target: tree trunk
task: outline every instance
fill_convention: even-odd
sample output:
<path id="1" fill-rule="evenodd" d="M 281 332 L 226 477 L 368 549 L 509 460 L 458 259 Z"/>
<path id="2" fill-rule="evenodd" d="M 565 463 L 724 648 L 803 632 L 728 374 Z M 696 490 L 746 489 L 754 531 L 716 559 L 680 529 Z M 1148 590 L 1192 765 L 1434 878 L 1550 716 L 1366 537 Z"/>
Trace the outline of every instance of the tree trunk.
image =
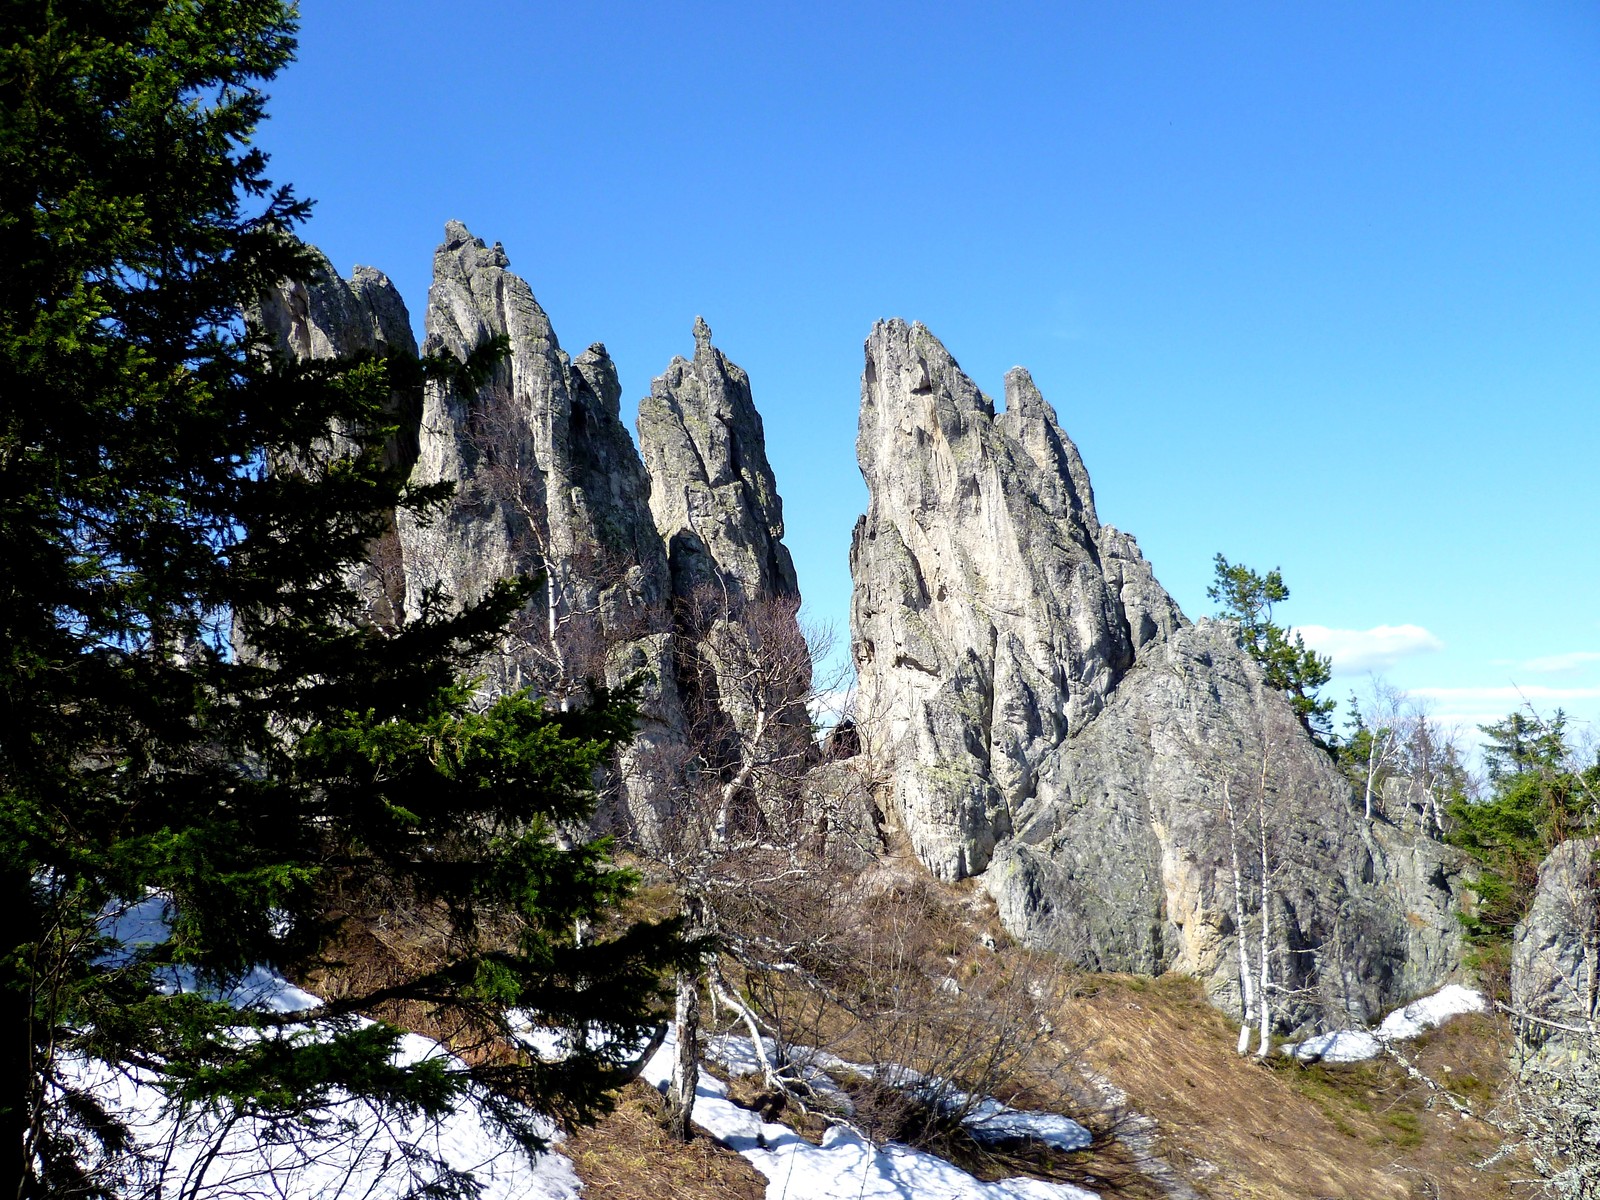
<path id="1" fill-rule="evenodd" d="M 675 1017 L 677 1038 L 677 1051 L 673 1073 L 668 1085 L 666 1119 L 667 1130 L 675 1137 L 686 1142 L 692 1138 L 692 1120 L 700 1060 L 700 1011 L 699 978 L 697 974 L 681 973 L 676 977 Z"/>
<path id="2" fill-rule="evenodd" d="M 1257 1001 L 1260 1019 L 1257 1056 L 1265 1058 L 1270 1051 L 1271 1007 L 1269 995 L 1271 934 L 1270 925 L 1270 867 L 1265 804 L 1260 813 L 1260 864 L 1261 874 L 1260 905 L 1260 975 Z"/>
<path id="3" fill-rule="evenodd" d="M 10 934 L 4 937 L 5 949 L 0 954 L 0 1148 L 0 1197 L 22 1199 L 33 1194 L 29 1135 L 36 1095 L 34 1063 L 34 1027 L 31 979 L 24 948 L 38 938 L 37 903 L 30 876 L 11 867 L 0 872 L 0 903 L 4 904 Z"/>
<path id="4" fill-rule="evenodd" d="M 1238 1038 L 1237 1053 L 1242 1056 L 1248 1052 L 1254 1011 L 1254 984 L 1245 927 L 1244 886 L 1238 851 L 1237 832 L 1228 782 L 1224 781 L 1224 807 L 1229 833 L 1234 896 L 1235 931 L 1241 995 L 1241 1025 Z"/>

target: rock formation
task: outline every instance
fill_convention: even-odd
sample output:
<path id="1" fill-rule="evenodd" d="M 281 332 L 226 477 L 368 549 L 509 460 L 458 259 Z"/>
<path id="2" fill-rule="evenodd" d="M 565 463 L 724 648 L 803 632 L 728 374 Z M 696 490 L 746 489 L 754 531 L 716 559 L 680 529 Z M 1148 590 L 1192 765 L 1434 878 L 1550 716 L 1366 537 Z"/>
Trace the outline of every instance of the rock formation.
<path id="1" fill-rule="evenodd" d="M 621 383 L 602 344 L 569 359 L 527 283 L 510 271 L 507 255 L 451 221 L 435 257 L 422 354 L 463 363 L 497 337 L 507 349 L 480 384 L 430 377 L 419 400 L 396 401 L 401 434 L 389 452 L 415 487 L 448 484 L 454 494 L 439 512 L 399 512 L 362 572 L 375 620 L 413 620 L 435 596 L 471 603 L 502 578 L 533 575 L 544 582 L 499 649 L 481 664 L 490 691 L 528 685 L 564 704 L 595 678 L 612 685 L 642 677 L 646 721 L 618 773 L 625 804 L 613 813 L 639 828 L 649 825 L 706 731 L 738 741 L 781 728 L 810 737 L 803 702 L 810 666 L 795 617 L 800 595 L 783 535 L 782 511 L 746 374 L 712 346 L 708 326 L 696 321 L 694 359 L 674 359 L 640 407 L 641 456 L 620 418 Z M 404 303 L 382 274 L 360 266 L 348 283 L 314 250 L 311 278 L 281 285 L 258 316 L 277 352 L 301 361 L 394 351 L 417 355 Z"/>
<path id="2" fill-rule="evenodd" d="M 748 375 L 713 345 L 710 326 L 696 318 L 694 359 L 675 358 L 639 406 L 639 440 L 651 481 L 650 504 L 658 531 L 667 544 L 675 592 L 685 596 L 708 585 L 723 586 L 742 599 L 781 598 L 798 603 L 799 590 L 790 554 L 784 544 L 782 503 L 766 453 L 764 430 L 753 401 Z"/>
<path id="3" fill-rule="evenodd" d="M 858 716 L 865 746 L 892 779 L 893 805 L 919 857 L 943 879 L 982 873 L 1008 927 L 1030 944 L 1054 948 L 1093 968 L 1154 973 L 1175 968 L 1200 976 L 1217 1002 L 1238 1009 L 1233 849 L 1240 854 L 1242 891 L 1259 897 L 1264 819 L 1275 981 L 1307 999 L 1285 1008 L 1290 1021 L 1320 1010 L 1360 1021 L 1434 983 L 1457 964 L 1450 909 L 1455 858 L 1435 844 L 1365 823 L 1352 807 L 1348 786 L 1239 645 L 1232 625 L 1189 622 L 1155 579 L 1132 537 L 1100 523 L 1083 460 L 1024 370 L 1009 372 L 1001 414 L 925 327 L 878 323 L 867 341 L 858 456 L 870 497 L 852 542 L 852 639 L 860 680 Z"/>
<path id="4" fill-rule="evenodd" d="M 934 873 L 950 880 L 983 871 L 997 841 L 1011 834 L 1013 815 L 1032 794 L 1040 759 L 1098 713 L 1143 646 L 1186 622 L 1146 567 L 1132 538 L 1100 525 L 1082 459 L 1024 370 L 1006 377 L 1007 408 L 1001 415 L 926 328 L 892 321 L 877 324 L 868 340 L 857 451 L 871 500 L 852 538 L 853 636 L 861 688 L 860 709 L 873 753 L 896 762 L 894 790 L 919 855 Z"/>
<path id="5" fill-rule="evenodd" d="M 804 706 L 810 684 L 810 662 L 796 619 L 800 596 L 791 557 L 783 542 L 782 504 L 767 457 L 761 419 L 755 408 L 747 375 L 712 345 L 710 327 L 696 319 L 694 359 L 675 358 L 639 406 L 639 439 L 650 478 L 650 503 L 658 532 L 667 549 L 673 594 L 680 674 L 695 743 L 715 746 L 726 766 L 767 752 L 783 726 L 792 742 L 798 733 L 809 747 L 809 721 Z"/>
<path id="6" fill-rule="evenodd" d="M 1511 972 L 1512 1008 L 1536 1020 L 1523 1022 L 1520 1031 L 1525 1041 L 1536 1046 L 1566 1047 L 1588 1041 L 1587 1035 L 1577 1038 L 1558 1027 L 1591 1028 L 1600 1006 L 1600 871 L 1597 867 L 1600 839 L 1579 837 L 1558 845 L 1541 864 L 1536 892 L 1527 915 L 1514 932 Z"/>
<path id="7" fill-rule="evenodd" d="M 416 486 L 450 484 L 454 496 L 430 517 L 399 511 L 359 577 L 375 623 L 410 621 L 439 595 L 470 602 L 509 574 L 546 581 L 483 667 L 491 689 L 530 685 L 563 704 L 594 677 L 614 684 L 643 673 L 647 721 L 619 769 L 613 817 L 646 837 L 680 798 L 710 791 L 720 828 L 740 803 L 751 820 L 770 818 L 775 779 L 799 805 L 784 820 L 836 862 L 859 865 L 878 842 L 876 788 L 928 868 L 946 880 L 981 874 L 1007 925 L 1021 938 L 1099 969 L 1193 972 L 1222 1006 L 1238 1009 L 1240 928 L 1260 928 L 1263 869 L 1275 984 L 1296 997 L 1279 1008 L 1286 1024 L 1321 1013 L 1358 1022 L 1437 983 L 1458 965 L 1451 909 L 1456 858 L 1435 843 L 1361 818 L 1342 779 L 1223 623 L 1188 621 L 1158 582 L 1132 537 L 1100 522 L 1084 461 L 1025 371 L 1008 373 L 1001 413 L 924 327 L 886 321 L 868 339 L 857 452 L 871 498 L 852 540 L 852 638 L 860 685 L 856 726 L 819 767 L 805 707 L 811 666 L 796 618 L 800 592 L 783 538 L 783 513 L 748 379 L 696 321 L 694 357 L 674 359 L 640 405 L 638 451 L 620 420 L 620 382 L 603 345 L 569 359 L 527 283 L 511 273 L 506 255 L 452 221 L 436 254 L 423 353 L 462 363 L 493 338 L 508 351 L 482 378 L 433 376 L 420 393 L 394 395 L 398 434 L 385 450 Z M 363 267 L 344 281 L 320 258 L 309 280 L 281 287 L 259 316 L 279 352 L 300 359 L 416 353 L 404 304 L 384 276 Z"/>

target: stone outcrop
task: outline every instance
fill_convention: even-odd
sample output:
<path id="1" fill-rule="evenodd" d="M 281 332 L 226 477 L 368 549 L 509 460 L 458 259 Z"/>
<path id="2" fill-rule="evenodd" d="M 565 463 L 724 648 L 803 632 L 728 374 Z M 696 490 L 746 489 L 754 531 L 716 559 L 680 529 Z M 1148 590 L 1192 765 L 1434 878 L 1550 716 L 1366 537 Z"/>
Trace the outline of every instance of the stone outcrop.
<path id="1" fill-rule="evenodd" d="M 1563 1047 L 1585 1041 L 1557 1027 L 1587 1028 L 1595 1018 L 1600 995 L 1600 873 L 1596 862 L 1600 838 L 1571 839 L 1557 846 L 1541 864 L 1536 892 L 1527 916 L 1515 929 L 1511 971 L 1512 1008 L 1551 1025 L 1523 1021 L 1520 1031 L 1526 1042 L 1536 1046 Z"/>
<path id="2" fill-rule="evenodd" d="M 505 348 L 477 377 L 431 375 L 419 394 L 395 395 L 398 435 L 386 450 L 416 488 L 448 486 L 450 499 L 427 513 L 400 510 L 360 571 L 374 619 L 395 624 L 417 618 L 435 596 L 470 604 L 508 576 L 535 577 L 544 581 L 496 651 L 478 665 L 491 691 L 529 685 L 563 705 L 596 678 L 611 685 L 642 678 L 645 721 L 617 774 L 622 802 L 609 816 L 645 832 L 706 737 L 725 737 L 736 755 L 739 739 L 785 729 L 811 746 L 803 701 L 810 668 L 795 616 L 800 594 L 783 536 L 782 510 L 746 374 L 711 344 L 710 329 L 697 320 L 693 360 L 674 359 L 640 407 L 640 454 L 621 419 L 618 373 L 602 344 L 569 358 L 528 284 L 511 272 L 507 254 L 451 221 L 435 254 L 422 355 L 467 365 L 498 338 Z M 305 281 L 283 284 L 257 316 L 276 352 L 300 361 L 417 350 L 405 305 L 384 275 L 361 266 L 346 282 L 313 250 L 313 270 Z M 752 691 L 750 663 L 759 663 L 763 678 Z"/>
<path id="3" fill-rule="evenodd" d="M 781 598 L 798 603 L 799 590 L 791 557 L 783 542 L 783 508 L 766 452 L 763 425 L 755 407 L 747 374 L 713 345 L 710 327 L 698 317 L 694 326 L 695 349 L 692 359 L 675 358 L 652 384 L 650 395 L 641 402 L 638 420 L 639 439 L 650 480 L 650 505 L 659 534 L 668 546 L 674 590 L 683 597 L 706 586 L 725 587 L 740 599 Z"/>
<path id="4" fill-rule="evenodd" d="M 1100 525 L 1082 459 L 1024 370 L 1006 377 L 1007 410 L 1000 414 L 926 328 L 894 321 L 877 324 L 868 340 L 857 453 L 871 498 L 852 541 L 852 631 L 861 689 L 859 705 L 871 752 L 895 761 L 894 797 L 923 862 L 949 880 L 984 870 L 996 842 L 1010 835 L 1013 816 L 1032 794 L 1041 758 L 1096 715 L 1144 645 L 1186 622 L 1145 565 L 1131 537 Z"/>
<path id="5" fill-rule="evenodd" d="M 870 500 L 853 538 L 852 640 L 860 679 L 858 718 L 865 748 L 891 777 L 894 807 L 919 857 L 944 879 L 982 873 L 1008 927 L 1029 944 L 1054 948 L 1095 969 L 1195 973 L 1223 1006 L 1238 1008 L 1233 847 L 1247 894 L 1259 894 L 1261 818 L 1266 822 L 1277 979 L 1307 999 L 1284 1009 L 1291 1023 L 1317 1010 L 1360 1022 L 1432 985 L 1458 965 L 1450 906 L 1456 858 L 1436 844 L 1361 820 L 1345 782 L 1223 623 L 1190 623 L 1156 580 L 1131 537 L 1100 522 L 1083 460 L 1024 370 L 1007 374 L 1005 410 L 999 413 L 927 329 L 894 321 L 877 324 L 867 342 L 858 453 Z"/>
<path id="6" fill-rule="evenodd" d="M 783 512 L 747 374 L 713 345 L 710 327 L 697 317 L 693 359 L 674 358 L 640 405 L 638 426 L 656 529 L 667 550 L 672 592 L 678 675 L 692 744 L 705 756 L 725 786 L 732 780 L 744 791 L 775 782 L 787 787 L 804 771 L 813 748 L 806 705 L 812 680 L 809 654 L 796 617 L 800 595 L 791 556 L 783 541 Z"/>
<path id="7" fill-rule="evenodd" d="M 527 284 L 510 271 L 507 256 L 451 221 L 435 257 L 423 353 L 464 362 L 497 337 L 507 349 L 480 382 L 431 378 L 399 418 L 402 431 L 390 453 L 416 487 L 447 484 L 454 493 L 440 508 L 422 513 L 400 510 L 364 569 L 382 582 L 386 621 L 416 619 L 437 592 L 451 602 L 474 602 L 499 580 L 522 575 L 544 580 L 498 650 L 480 664 L 492 690 L 531 685 L 560 704 L 582 693 L 591 678 L 614 686 L 638 675 L 645 679 L 644 725 L 619 771 L 623 801 L 612 817 L 648 820 L 661 761 L 682 757 L 662 752 L 682 737 L 684 721 L 676 683 L 667 559 L 649 511 L 649 479 L 620 415 L 620 387 L 614 366 L 601 344 L 570 360 Z M 406 307 L 385 276 L 360 266 L 347 283 L 317 254 L 317 269 L 307 281 L 283 284 L 264 306 L 261 324 L 280 352 L 301 361 L 395 350 L 417 356 Z"/>
<path id="8" fill-rule="evenodd" d="M 461 363 L 492 338 L 505 338 L 507 351 L 476 390 L 432 381 L 425 392 L 414 484 L 451 483 L 456 495 L 440 516 L 400 521 L 409 604 L 417 605 L 434 585 L 460 600 L 476 599 L 496 580 L 512 575 L 538 575 L 544 582 L 533 602 L 513 624 L 504 651 L 493 661 L 498 687 L 532 686 L 563 704 L 595 678 L 614 686 L 638 675 L 645 680 L 644 724 L 619 773 L 626 802 L 621 813 L 637 824 L 653 819 L 653 796 L 684 728 L 671 637 L 670 580 L 665 553 L 649 512 L 649 479 L 620 415 L 620 383 L 604 346 L 596 344 L 571 360 L 526 282 L 511 272 L 504 249 L 475 238 L 458 222 L 451 222 L 435 255 L 424 354 L 447 354 Z"/>
<path id="9" fill-rule="evenodd" d="M 1264 853 L 1276 983 L 1296 994 L 1280 1008 L 1286 1025 L 1320 1014 L 1354 1024 L 1434 986 L 1460 966 L 1452 915 L 1457 858 L 1434 842 L 1360 815 L 1345 783 L 1223 623 L 1188 620 L 1162 587 L 1131 536 L 1101 522 L 1083 459 L 1025 370 L 1009 372 L 1001 412 L 924 327 L 880 322 L 868 339 L 857 452 L 871 500 L 852 538 L 852 643 L 861 686 L 851 734 L 816 748 L 805 708 L 811 666 L 795 615 L 800 596 L 750 381 L 696 320 L 693 358 L 675 358 L 640 405 L 638 451 L 621 421 L 618 373 L 602 345 L 569 358 L 527 284 L 511 272 L 506 254 L 452 221 L 436 254 L 423 353 L 464 364 L 495 338 L 507 352 L 479 374 L 462 371 L 391 399 L 398 432 L 384 450 L 418 488 L 446 483 L 454 495 L 435 513 L 397 512 L 358 578 L 376 624 L 413 621 L 437 594 L 470 603 L 507 575 L 541 576 L 546 581 L 481 668 L 491 689 L 530 685 L 563 704 L 590 679 L 647 678 L 645 726 L 619 768 L 613 818 L 647 837 L 675 800 L 710 790 L 719 829 L 736 803 L 759 822 L 777 779 L 797 806 L 782 825 L 842 867 L 860 866 L 878 847 L 883 820 L 904 831 L 929 869 L 946 880 L 981 874 L 1008 927 L 1022 939 L 1098 969 L 1194 973 L 1221 1006 L 1238 1009 L 1239 890 L 1245 926 L 1258 927 Z M 283 285 L 258 316 L 277 352 L 298 359 L 417 353 L 404 303 L 382 274 L 361 267 L 345 281 L 320 257 L 306 282 Z M 1518 940 L 1520 982 L 1531 1005 L 1572 976 L 1572 922 L 1592 921 L 1592 905 L 1567 921 L 1547 898 Z"/>
<path id="10" fill-rule="evenodd" d="M 604 346 L 591 346 L 575 363 L 563 352 L 548 318 L 499 245 L 489 247 L 453 221 L 435 255 L 424 354 L 448 354 L 461 362 L 493 337 L 506 338 L 509 350 L 483 385 L 470 393 L 440 381 L 426 388 L 415 483 L 451 482 L 457 494 L 443 518 L 404 526 L 410 594 L 415 602 L 433 582 L 460 600 L 473 599 L 505 575 L 543 571 L 550 575 L 545 615 L 557 625 L 556 643 L 572 627 L 567 644 L 546 650 L 557 662 L 547 669 L 581 677 L 595 633 L 608 643 L 628 632 L 614 622 L 660 610 L 669 585 L 666 564 L 647 509 L 648 481 L 619 414 L 620 388 Z"/>

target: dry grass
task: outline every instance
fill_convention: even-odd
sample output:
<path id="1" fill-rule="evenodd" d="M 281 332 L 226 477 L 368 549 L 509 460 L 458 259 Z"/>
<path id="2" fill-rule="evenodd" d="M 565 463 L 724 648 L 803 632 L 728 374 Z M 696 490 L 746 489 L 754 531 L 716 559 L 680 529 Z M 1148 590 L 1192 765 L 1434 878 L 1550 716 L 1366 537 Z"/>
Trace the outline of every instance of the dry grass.
<path id="1" fill-rule="evenodd" d="M 1016 949 L 999 929 L 991 903 L 971 885 L 936 885 L 911 863 L 890 858 L 856 882 L 869 895 L 896 897 L 894 912 L 919 911 L 906 962 L 961 982 L 963 996 L 984 991 L 984 980 L 1019 980 L 1033 993 L 1044 978 L 1056 1008 L 1043 1062 L 1032 1061 L 997 1094 L 1009 1104 L 1066 1110 L 1096 1134 L 1091 1148 L 1073 1155 L 1008 1154 L 973 1146 L 941 1146 L 961 1165 L 983 1178 L 1025 1175 L 1077 1182 L 1109 1200 L 1153 1200 L 1161 1194 L 1123 1138 L 1126 1114 L 1103 1110 L 1079 1066 L 1109 1079 L 1127 1093 L 1130 1107 L 1157 1123 L 1157 1153 L 1207 1200 L 1498 1200 L 1515 1194 L 1505 1166 L 1487 1172 L 1474 1167 L 1498 1147 L 1499 1133 L 1480 1122 L 1461 1119 L 1450 1106 L 1391 1062 L 1306 1067 L 1280 1060 L 1264 1064 L 1236 1055 L 1236 1028 L 1209 1005 L 1192 979 L 1076 975 Z M 702 1197 L 761 1197 L 765 1182 L 742 1158 L 706 1137 L 678 1144 L 662 1129 L 655 1090 L 637 1083 L 624 1091 L 615 1112 L 564 1143 L 589 1196 L 631 1200 L 698 1200 Z M 1509 1033 L 1501 1019 L 1461 1017 L 1407 1048 L 1418 1066 L 1481 1112 L 1490 1106 L 1505 1080 Z M 325 995 L 385 982 L 394 971 L 427 961 L 436 932 L 425 923 L 390 921 L 360 922 L 346 933 L 338 968 L 307 981 Z M 892 1049 L 872 1044 L 854 1018 L 785 993 L 791 984 L 781 977 L 768 980 L 768 1002 L 785 1011 L 798 1040 L 828 1047 L 856 1062 Z M 735 1080 L 734 1097 L 816 1140 L 822 1125 Z M 431 1014 L 413 1009 L 382 1014 L 460 1048 L 473 1031 L 442 1028 Z M 894 1045 L 892 1058 L 936 1073 L 952 1067 L 932 1045 Z M 636 905 L 652 913 L 670 911 L 671 895 L 648 887 Z"/>
<path id="2" fill-rule="evenodd" d="M 601 1200 L 758 1200 L 765 1195 L 765 1181 L 743 1158 L 704 1136 L 685 1144 L 672 1139 L 661 1126 L 659 1097 L 650 1086 L 637 1082 L 623 1091 L 616 1110 L 597 1124 L 573 1133 L 562 1146 L 584 1184 L 584 1196 Z"/>
<path id="3" fill-rule="evenodd" d="M 1500 1136 L 1490 1126 L 1464 1119 L 1391 1062 L 1304 1067 L 1280 1059 L 1268 1066 L 1235 1053 L 1236 1028 L 1208 1005 L 1194 980 L 1099 977 L 1099 986 L 1070 1001 L 1063 1018 L 1077 1023 L 1085 1035 L 1087 1063 L 1122 1086 L 1135 1108 L 1158 1121 L 1168 1161 L 1203 1195 L 1221 1200 L 1497 1200 L 1512 1193 L 1502 1171 L 1479 1171 L 1472 1165 L 1493 1153 Z M 1508 1034 L 1503 1023 L 1484 1017 L 1460 1018 L 1413 1046 L 1418 1065 L 1480 1108 L 1501 1084 Z"/>

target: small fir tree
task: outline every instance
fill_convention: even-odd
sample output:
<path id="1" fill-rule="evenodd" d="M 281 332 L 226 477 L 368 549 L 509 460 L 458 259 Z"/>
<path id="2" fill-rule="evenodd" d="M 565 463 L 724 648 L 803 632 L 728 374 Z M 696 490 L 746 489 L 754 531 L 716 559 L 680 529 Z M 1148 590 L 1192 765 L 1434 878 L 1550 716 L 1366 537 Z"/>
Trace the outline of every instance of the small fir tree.
<path id="1" fill-rule="evenodd" d="M 1514 712 L 1498 722 L 1479 727 L 1486 740 L 1483 751 L 1490 793 L 1481 800 L 1457 799 L 1447 810 L 1453 824 L 1448 840 L 1471 855 L 1479 867 L 1472 886 L 1478 898 L 1472 912 L 1462 917 L 1470 937 L 1488 954 L 1503 952 L 1517 923 L 1525 916 L 1537 888 L 1539 865 L 1558 844 L 1585 831 L 1594 823 L 1594 790 L 1600 786 L 1600 767 L 1573 769 L 1564 713 L 1558 712 L 1548 722 L 1531 713 Z"/>
<path id="2" fill-rule="evenodd" d="M 1218 614 L 1239 624 L 1241 643 L 1262 668 L 1268 685 L 1285 692 L 1306 730 L 1325 747 L 1331 738 L 1331 716 L 1336 706 L 1335 701 L 1318 697 L 1316 693 L 1331 678 L 1331 660 L 1306 646 L 1302 636 L 1273 622 L 1273 605 L 1287 600 L 1290 594 L 1278 567 L 1263 576 L 1241 564 L 1231 563 L 1219 552 L 1214 558 L 1215 574 L 1207 596 L 1218 604 Z"/>

